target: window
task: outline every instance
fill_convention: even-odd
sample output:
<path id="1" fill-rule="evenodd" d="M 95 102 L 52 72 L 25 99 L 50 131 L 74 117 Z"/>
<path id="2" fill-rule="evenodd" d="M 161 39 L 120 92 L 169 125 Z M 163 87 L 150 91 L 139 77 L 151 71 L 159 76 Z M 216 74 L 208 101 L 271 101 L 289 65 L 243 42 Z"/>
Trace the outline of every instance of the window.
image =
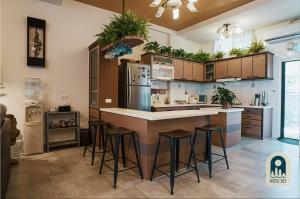
<path id="1" fill-rule="evenodd" d="M 233 35 L 230 37 L 226 39 L 222 39 L 220 38 L 214 41 L 214 45 L 213 52 L 215 53 L 219 51 L 223 51 L 227 56 L 229 52 L 232 48 L 240 48 L 244 49 L 248 47 L 250 45 L 254 38 L 254 31 L 249 31 L 241 34 Z"/>

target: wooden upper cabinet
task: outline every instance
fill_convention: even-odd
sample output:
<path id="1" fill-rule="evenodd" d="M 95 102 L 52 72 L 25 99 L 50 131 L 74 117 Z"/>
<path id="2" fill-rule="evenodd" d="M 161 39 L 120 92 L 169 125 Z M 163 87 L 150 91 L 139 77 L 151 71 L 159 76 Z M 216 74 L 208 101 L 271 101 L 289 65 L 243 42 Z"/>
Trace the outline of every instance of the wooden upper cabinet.
<path id="1" fill-rule="evenodd" d="M 253 66 L 252 68 L 253 62 L 252 56 L 247 56 L 249 57 L 243 57 L 241 61 L 242 63 L 242 79 L 251 79 L 253 76 L 253 72 L 252 74 Z"/>
<path id="2" fill-rule="evenodd" d="M 232 59 L 228 60 L 228 77 L 241 77 L 241 73 L 242 65 L 241 67 L 242 62 L 241 58 L 235 58 L 237 59 Z"/>
<path id="3" fill-rule="evenodd" d="M 265 78 L 266 76 L 267 62 L 266 58 L 267 54 L 262 54 L 258 55 L 254 55 L 253 58 L 253 77 L 256 78 Z"/>
<path id="4" fill-rule="evenodd" d="M 196 81 L 203 81 L 203 70 L 204 72 L 203 64 L 199 63 L 193 62 L 193 80 Z"/>
<path id="5" fill-rule="evenodd" d="M 184 61 L 184 79 L 187 80 L 193 80 L 193 62 L 189 61 Z"/>
<path id="6" fill-rule="evenodd" d="M 183 79 L 184 77 L 184 71 L 183 60 L 175 59 L 173 59 L 174 71 L 174 79 Z"/>
<path id="7" fill-rule="evenodd" d="M 225 78 L 228 76 L 228 61 L 226 60 L 224 61 L 217 61 L 215 64 L 216 75 L 216 79 L 220 79 Z"/>

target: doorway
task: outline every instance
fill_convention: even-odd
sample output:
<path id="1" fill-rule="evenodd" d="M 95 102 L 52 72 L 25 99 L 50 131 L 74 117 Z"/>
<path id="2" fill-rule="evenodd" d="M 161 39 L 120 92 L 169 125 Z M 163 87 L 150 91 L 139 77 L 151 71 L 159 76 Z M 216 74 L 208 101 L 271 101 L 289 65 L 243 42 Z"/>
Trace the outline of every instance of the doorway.
<path id="1" fill-rule="evenodd" d="M 291 61 L 283 62 L 282 69 L 282 95 L 281 128 L 281 138 L 288 139 L 299 140 L 300 132 L 300 59 L 295 61 Z"/>

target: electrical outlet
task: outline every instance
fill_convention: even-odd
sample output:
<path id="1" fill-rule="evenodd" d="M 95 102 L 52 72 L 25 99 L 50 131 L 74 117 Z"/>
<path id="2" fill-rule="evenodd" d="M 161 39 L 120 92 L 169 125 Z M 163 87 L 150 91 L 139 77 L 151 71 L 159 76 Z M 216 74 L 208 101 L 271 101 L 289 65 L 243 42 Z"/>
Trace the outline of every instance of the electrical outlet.
<path id="1" fill-rule="evenodd" d="M 105 103 L 112 103 L 112 99 L 105 99 Z"/>

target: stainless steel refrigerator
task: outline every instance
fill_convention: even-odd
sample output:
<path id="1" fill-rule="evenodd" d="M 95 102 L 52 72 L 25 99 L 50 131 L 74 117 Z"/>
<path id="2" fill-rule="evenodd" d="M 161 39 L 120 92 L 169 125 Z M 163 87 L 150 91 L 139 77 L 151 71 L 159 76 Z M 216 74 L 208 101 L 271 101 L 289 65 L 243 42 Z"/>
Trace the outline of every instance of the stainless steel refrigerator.
<path id="1" fill-rule="evenodd" d="M 151 111 L 151 96 L 150 73 L 150 66 L 136 63 L 126 62 L 128 63 L 122 63 L 119 68 L 119 93 L 118 97 L 119 99 L 119 107 L 124 108 L 139 110 L 147 111 Z"/>

